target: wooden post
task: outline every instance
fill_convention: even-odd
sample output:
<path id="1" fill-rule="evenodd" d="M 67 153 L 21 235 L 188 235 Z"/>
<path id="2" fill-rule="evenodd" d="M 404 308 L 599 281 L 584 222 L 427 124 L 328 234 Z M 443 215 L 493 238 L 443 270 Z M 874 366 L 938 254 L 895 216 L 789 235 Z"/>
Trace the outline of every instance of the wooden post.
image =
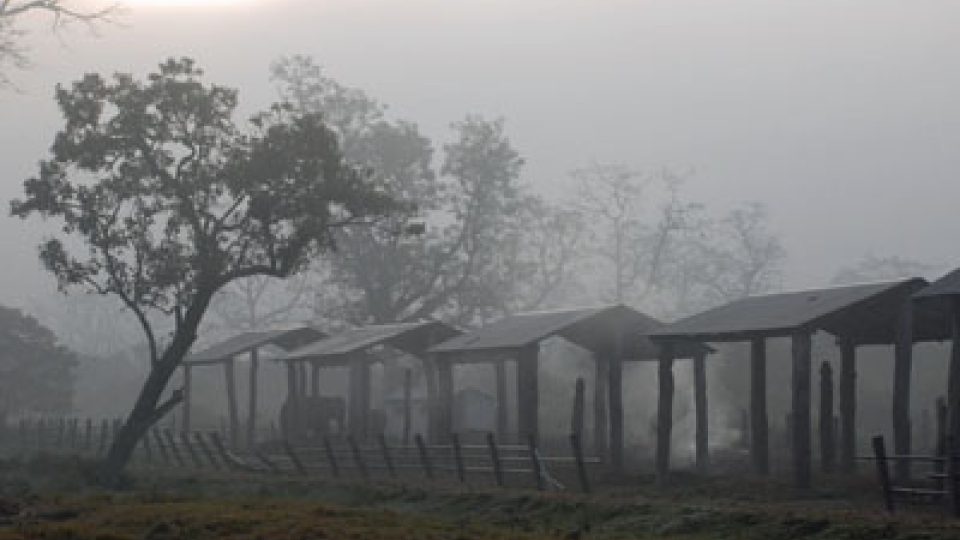
<path id="1" fill-rule="evenodd" d="M 294 466 L 295 470 L 299 475 L 304 476 L 308 473 L 303 463 L 294 449 L 293 445 L 288 440 L 284 439 L 282 443 L 285 452 L 288 456 Z"/>
<path id="2" fill-rule="evenodd" d="M 162 432 L 166 440 L 169 449 L 175 460 L 179 466 L 183 467 L 185 466 L 185 462 L 182 455 L 179 450 L 172 432 L 168 429 L 164 429 Z"/>
<path id="3" fill-rule="evenodd" d="M 181 442 L 186 449 L 193 463 L 196 468 L 203 468 L 203 463 L 190 441 L 190 437 L 191 433 L 187 432 L 180 432 L 180 438 Z"/>
<path id="4" fill-rule="evenodd" d="M 535 480 L 535 484 L 538 491 L 544 491 L 545 487 L 545 484 L 541 469 L 540 457 L 537 448 L 535 436 L 531 435 L 528 438 L 528 449 L 531 462 L 532 472 Z"/>
<path id="5" fill-rule="evenodd" d="M 307 396 L 307 367 L 305 362 L 300 362 L 298 365 L 298 393 L 302 404 L 304 398 Z"/>
<path id="6" fill-rule="evenodd" d="M 571 433 L 570 438 L 572 453 L 573 451 L 582 493 L 590 493 L 590 487 L 589 480 L 585 464 L 582 450 L 581 437 L 576 433 Z"/>
<path id="7" fill-rule="evenodd" d="M 424 474 L 427 479 L 433 479 L 433 471 L 432 466 L 425 442 L 422 436 L 418 433 L 415 437 L 415 441 L 419 452 L 422 467 Z"/>
<path id="8" fill-rule="evenodd" d="M 249 388 L 248 395 L 248 411 L 247 434 L 247 447 L 251 449 L 256 446 L 256 436 L 258 395 L 259 349 L 253 349 L 250 354 Z"/>
<path id="9" fill-rule="evenodd" d="M 320 394 L 320 366 L 318 362 L 315 361 L 311 363 L 311 395 L 317 398 Z"/>
<path id="10" fill-rule="evenodd" d="M 960 494 L 958 482 L 958 462 L 957 441 L 952 435 L 948 435 L 946 444 L 947 448 L 946 465 L 946 488 L 948 496 L 947 498 L 950 504 L 953 517 L 960 517 Z"/>
<path id="11" fill-rule="evenodd" d="M 947 419 L 948 417 L 946 399 L 942 396 L 937 398 L 936 403 L 936 438 L 935 455 L 942 458 L 946 456 L 947 448 Z M 938 461 L 934 463 L 934 472 L 940 474 L 945 472 L 945 461 Z M 938 489 L 944 489 L 944 484 L 943 480 L 937 480 Z"/>
<path id="12" fill-rule="evenodd" d="M 821 469 L 824 473 L 832 473 L 834 469 L 836 446 L 834 436 L 833 395 L 833 378 L 832 369 L 828 361 L 822 361 L 820 375 L 821 379 L 820 394 L 819 422 Z"/>
<path id="13" fill-rule="evenodd" d="M 281 469 L 261 451 L 254 449 L 253 454 L 269 471 L 275 475 L 281 475 L 282 473 Z"/>
<path id="14" fill-rule="evenodd" d="M 84 449 L 89 452 L 92 447 L 93 427 L 93 423 L 92 419 L 88 417 L 85 423 Z"/>
<path id="15" fill-rule="evenodd" d="M 960 440 L 960 296 L 952 296 L 951 301 L 951 312 L 952 346 L 948 374 L 947 397 L 947 427 L 944 439 L 952 437 L 956 440 Z"/>
<path id="16" fill-rule="evenodd" d="M 98 451 L 97 456 L 100 457 L 104 455 L 106 451 L 107 447 L 109 443 L 109 424 L 108 420 L 104 418 L 101 422 L 100 431 L 100 442 Z M 38 423 L 38 427 L 42 430 L 42 424 Z"/>
<path id="17" fill-rule="evenodd" d="M 670 460 L 673 414 L 674 381 L 673 368 L 673 343 L 661 343 L 660 348 L 660 357 L 658 363 L 659 396 L 658 401 L 656 470 L 658 484 L 666 483 L 670 467 Z"/>
<path id="18" fill-rule="evenodd" d="M 403 403 L 402 441 L 404 446 L 409 445 L 410 439 L 412 416 L 412 370 L 408 368 L 404 372 Z"/>
<path id="19" fill-rule="evenodd" d="M 693 359 L 693 370 L 695 409 L 696 431 L 695 437 L 696 463 L 697 468 L 700 473 L 706 473 L 709 469 L 709 424 L 707 394 L 706 369 L 705 362 L 707 352 L 700 352 Z"/>
<path id="20" fill-rule="evenodd" d="M 141 439 L 141 444 L 144 454 L 145 462 L 149 464 L 152 463 L 153 459 L 152 445 L 151 444 L 149 434 L 145 434 Z"/>
<path id="21" fill-rule="evenodd" d="M 200 432 L 193 432 L 194 438 L 197 445 L 210 463 L 214 470 L 220 470 L 221 468 L 215 457 L 213 452 L 204 439 Z M 225 466 L 229 467 L 229 462 L 224 462 Z"/>
<path id="22" fill-rule="evenodd" d="M 793 464 L 794 482 L 797 487 L 803 489 L 810 487 L 811 473 L 811 363 L 811 333 L 806 330 L 799 330 L 792 336 L 792 352 L 793 356 L 792 383 Z"/>
<path id="23" fill-rule="evenodd" d="M 379 436 L 379 440 L 384 462 L 389 474 L 392 478 L 396 478 L 397 474 L 386 438 L 382 432 Z"/>
<path id="24" fill-rule="evenodd" d="M 893 419 L 894 451 L 895 455 L 907 455 L 911 454 L 910 403 L 912 362 L 913 322 L 912 303 L 908 300 L 902 307 L 897 321 L 895 351 L 895 359 L 893 389 Z M 896 460 L 895 465 L 895 479 L 899 482 L 906 482 L 910 476 L 910 462 L 906 460 Z"/>
<path id="25" fill-rule="evenodd" d="M 498 487 L 503 487 L 504 483 L 503 479 L 503 475 L 499 453 L 494 434 L 492 433 L 487 433 L 487 445 L 490 452 L 491 462 L 495 480 Z"/>
<path id="26" fill-rule="evenodd" d="M 153 427 L 150 432 L 152 434 L 159 453 L 163 462 L 168 465 L 170 464 L 170 457 L 164 445 L 163 437 L 162 439 L 159 428 Z M 145 437 L 149 437 L 149 435 L 145 435 Z"/>
<path id="27" fill-rule="evenodd" d="M 506 362 L 500 359 L 493 362 L 495 372 L 497 401 L 496 424 L 496 435 L 502 439 L 507 437 L 508 423 L 507 373 L 506 372 Z"/>
<path id="28" fill-rule="evenodd" d="M 767 475 L 769 471 L 769 426 L 767 410 L 767 357 L 766 340 L 762 338 L 754 338 L 751 342 L 750 410 L 750 446 L 754 472 L 759 475 Z"/>
<path id="29" fill-rule="evenodd" d="M 368 479 L 368 471 L 360 449 L 355 439 L 352 435 L 347 435 L 347 441 L 354 459 L 355 464 L 363 479 Z"/>
<path id="30" fill-rule="evenodd" d="M 339 477 L 339 468 L 336 456 L 333 449 L 333 448 L 328 436 L 324 436 L 323 439 L 324 448 L 325 452 L 332 475 L 336 478 Z"/>
<path id="31" fill-rule="evenodd" d="M 841 365 L 839 387 L 839 406 L 841 431 L 840 454 L 840 463 L 841 471 L 845 473 L 853 473 L 856 467 L 855 455 L 856 450 L 856 343 L 851 337 L 841 337 L 840 341 L 841 355 Z"/>
<path id="32" fill-rule="evenodd" d="M 607 414 L 609 377 L 607 360 L 603 355 L 594 354 L 595 367 L 594 388 L 594 407 L 593 432 L 594 438 L 593 445 L 595 454 L 603 458 L 607 455 L 608 429 L 608 419 Z"/>
<path id="33" fill-rule="evenodd" d="M 622 346 L 619 336 L 613 353 L 606 362 L 607 367 L 608 383 L 607 387 L 608 395 L 609 433 L 609 447 L 608 451 L 612 468 L 618 473 L 623 471 L 623 458 L 624 440 L 623 431 L 624 427 L 622 393 Z"/>
<path id="34" fill-rule="evenodd" d="M 464 484 L 466 481 L 465 470 L 460 439 L 458 433 L 452 433 L 452 441 L 456 470 L 459 482 Z"/>
<path id="35" fill-rule="evenodd" d="M 287 381 L 287 397 L 288 413 L 286 419 L 281 425 L 283 431 L 282 437 L 286 439 L 294 439 L 298 438 L 301 431 L 300 397 L 299 396 L 296 365 L 291 361 L 286 361 Z"/>
<path id="36" fill-rule="evenodd" d="M 439 423 L 437 437 L 436 441 L 442 443 L 449 442 L 453 427 L 454 387 L 452 364 L 447 361 L 439 361 L 437 364 L 439 411 L 438 417 Z"/>
<path id="37" fill-rule="evenodd" d="M 519 408 L 518 415 L 518 440 L 523 440 L 532 437 L 535 442 L 539 440 L 539 387 L 538 382 L 539 344 L 535 344 L 520 348 L 517 355 L 517 396 Z"/>
<path id="38" fill-rule="evenodd" d="M 890 513 L 894 513 L 894 503 L 888 468 L 888 466 L 883 437 L 878 435 L 872 438 L 872 445 L 874 452 L 879 482 L 883 493 L 884 501 L 886 510 Z"/>
<path id="39" fill-rule="evenodd" d="M 579 437 L 583 435 L 584 413 L 585 386 L 583 378 L 577 378 L 575 385 L 575 390 L 572 410 L 571 425 L 571 433 L 575 434 Z"/>
<path id="40" fill-rule="evenodd" d="M 229 425 L 229 439 L 231 448 L 235 450 L 239 447 L 239 419 L 235 375 L 235 360 L 232 357 L 224 362 L 224 373 L 226 389 L 227 402 Z"/>
<path id="41" fill-rule="evenodd" d="M 439 424 L 439 412 L 440 408 L 437 385 L 437 374 L 436 365 L 438 361 L 450 361 L 449 357 L 435 356 L 428 356 L 423 359 L 423 364 L 425 383 L 427 394 L 427 417 L 428 422 L 427 429 L 427 435 L 429 440 L 435 442 L 438 440 Z"/>
<path id="42" fill-rule="evenodd" d="M 228 452 L 219 435 L 216 431 L 210 431 L 207 434 L 209 440 L 227 469 L 237 469 L 242 470 L 241 464 L 231 457 Z M 197 432 L 198 440 L 200 440 L 201 434 Z M 206 450 L 210 450 L 208 446 Z"/>
<path id="43" fill-rule="evenodd" d="M 183 365 L 183 391 L 182 414 L 182 430 L 187 433 L 191 428 L 191 415 L 192 393 L 192 365 L 185 363 Z"/>
<path id="44" fill-rule="evenodd" d="M 349 403 L 350 433 L 359 440 L 365 441 L 368 433 L 370 369 L 368 359 L 362 356 L 357 356 L 351 359 L 349 366 Z"/>

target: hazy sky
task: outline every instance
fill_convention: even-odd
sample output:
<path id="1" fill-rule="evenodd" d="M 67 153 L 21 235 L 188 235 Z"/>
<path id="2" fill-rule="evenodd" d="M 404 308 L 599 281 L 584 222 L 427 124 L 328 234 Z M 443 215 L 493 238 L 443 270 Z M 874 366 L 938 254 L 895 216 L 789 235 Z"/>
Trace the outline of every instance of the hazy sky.
<path id="1" fill-rule="evenodd" d="M 505 117 L 512 140 L 527 160 L 526 178 L 545 192 L 568 182 L 566 172 L 591 160 L 624 162 L 639 167 L 670 166 L 697 171 L 687 188 L 688 197 L 719 208 L 750 199 L 765 202 L 789 252 L 788 287 L 818 285 L 865 253 L 903 255 L 947 268 L 960 264 L 960 105 L 960 3 L 950 1 L 820 0 L 788 1 L 444 0 L 221 0 L 193 1 L 133 0 L 123 28 L 105 28 L 98 39 L 76 30 L 56 39 L 40 28 L 30 36 L 35 64 L 33 71 L 14 75 L 22 91 L 0 93 L 0 199 L 14 197 L 51 141 L 59 119 L 51 95 L 54 83 L 71 81 L 85 71 L 130 71 L 143 74 L 166 56 L 194 56 L 215 81 L 239 87 L 245 110 L 266 105 L 274 96 L 266 74 L 269 62 L 282 54 L 310 53 L 340 82 L 359 87 L 389 104 L 394 115 L 414 120 L 437 141 L 445 139 L 449 122 L 472 112 Z M 38 271 L 34 246 L 41 235 L 37 227 L 4 217 L 0 238 L 7 254 L 0 302 L 21 303 L 27 291 L 50 284 Z"/>

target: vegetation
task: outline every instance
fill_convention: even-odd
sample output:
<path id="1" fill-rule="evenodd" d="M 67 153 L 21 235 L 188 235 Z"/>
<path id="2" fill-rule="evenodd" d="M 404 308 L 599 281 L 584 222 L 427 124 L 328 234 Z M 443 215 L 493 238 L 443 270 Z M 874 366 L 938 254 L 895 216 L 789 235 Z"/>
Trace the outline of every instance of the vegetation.
<path id="1" fill-rule="evenodd" d="M 71 86 L 58 88 L 57 99 L 66 123 L 55 139 L 50 157 L 41 163 L 39 175 L 24 182 L 24 199 L 11 202 L 12 214 L 25 219 L 36 214 L 61 221 L 60 236 L 48 239 L 40 248 L 40 258 L 64 291 L 73 288 L 119 298 L 138 321 L 148 346 L 150 373 L 105 462 L 105 478 L 118 476 L 144 432 L 182 400 L 179 390 L 162 400 L 167 384 L 192 345 L 214 294 L 233 280 L 261 274 L 281 278 L 297 273 L 315 256 L 334 247 L 334 230 L 373 220 L 399 206 L 371 177 L 345 163 L 336 137 L 318 114 L 302 113 L 282 103 L 253 116 L 246 127 L 234 119 L 237 91 L 202 82 L 202 72 L 190 59 L 169 60 L 142 82 L 127 74 L 116 74 L 111 80 L 92 73 Z M 84 249 L 72 249 L 66 238 L 83 243 Z"/>
<path id="2" fill-rule="evenodd" d="M 0 380 L 0 418 L 6 418 L 12 415 L 62 413 L 68 411 L 72 406 L 74 371 L 77 361 L 75 353 L 59 344 L 55 335 L 35 319 L 24 314 L 19 310 L 0 306 L 0 372 L 4 373 Z"/>

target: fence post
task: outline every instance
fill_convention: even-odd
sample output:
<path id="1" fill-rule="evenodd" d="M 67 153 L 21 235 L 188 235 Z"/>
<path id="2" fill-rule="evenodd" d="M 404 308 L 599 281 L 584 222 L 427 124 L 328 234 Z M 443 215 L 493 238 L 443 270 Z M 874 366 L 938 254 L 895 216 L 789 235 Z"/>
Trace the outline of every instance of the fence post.
<path id="1" fill-rule="evenodd" d="M 417 433 L 415 437 L 415 441 L 419 452 L 421 464 L 426 478 L 431 479 L 433 478 L 433 471 L 428 452 L 423 438 L 421 434 Z"/>
<path id="2" fill-rule="evenodd" d="M 70 444 L 70 448 L 74 450 L 78 449 L 79 445 L 79 418 L 71 418 L 68 425 L 68 429 Z"/>
<path id="3" fill-rule="evenodd" d="M 492 466 L 496 483 L 498 487 L 504 487 L 503 474 L 499 453 L 494 434 L 493 432 L 488 432 L 486 437 L 488 446 L 490 453 Z"/>
<path id="4" fill-rule="evenodd" d="M 172 455 L 173 455 L 179 466 L 183 467 L 185 466 L 185 462 L 182 455 L 179 450 L 172 432 L 168 429 L 164 429 L 163 434 L 169 446 Z"/>
<path id="5" fill-rule="evenodd" d="M 58 421 L 57 426 L 56 447 L 61 450 L 65 444 L 67 426 L 65 418 L 60 417 Z"/>
<path id="6" fill-rule="evenodd" d="M 354 459 L 357 468 L 363 479 L 368 479 L 368 473 L 366 465 L 361 452 L 352 434 L 347 434 L 347 441 Z"/>
<path id="7" fill-rule="evenodd" d="M 203 438 L 201 432 L 193 432 L 195 440 L 201 451 L 207 458 L 214 470 L 221 470 L 220 464 L 217 462 L 214 454 Z M 229 467 L 228 462 L 224 463 Z"/>
<path id="8" fill-rule="evenodd" d="M 158 449 L 158 451 L 164 464 L 169 465 L 170 463 L 170 459 L 166 449 L 163 442 L 159 429 L 157 427 L 153 427 L 150 432 L 153 436 Z M 150 435 L 144 435 L 148 437 Z"/>
<path id="9" fill-rule="evenodd" d="M 397 475 L 386 439 L 385 435 L 381 432 L 379 439 L 384 461 L 385 465 L 387 468 L 388 472 L 392 478 L 396 478 Z"/>
<path id="10" fill-rule="evenodd" d="M 20 443 L 21 451 L 25 450 L 29 445 L 27 440 L 28 436 L 27 429 L 27 421 L 24 417 L 19 420 L 18 427 L 19 441 Z"/>
<path id="11" fill-rule="evenodd" d="M 946 458 L 947 452 L 947 407 L 945 398 L 941 396 L 936 399 L 936 455 L 942 458 Z M 938 474 L 944 474 L 946 470 L 946 461 L 935 461 L 934 471 Z M 936 482 L 938 489 L 942 490 L 946 489 L 946 485 L 943 479 L 938 479 Z"/>
<path id="12" fill-rule="evenodd" d="M 180 438 L 183 445 L 187 450 L 193 463 L 197 468 L 202 469 L 203 467 L 203 463 L 190 441 L 189 432 L 180 432 Z"/>
<path id="13" fill-rule="evenodd" d="M 101 420 L 100 432 L 100 441 L 97 456 L 101 458 L 104 454 L 109 441 L 109 435 L 110 425 L 107 419 L 105 418 Z"/>
<path id="14" fill-rule="evenodd" d="M 534 436 L 530 435 L 528 437 L 528 445 L 529 453 L 537 488 L 538 491 L 544 491 L 544 480 L 541 472 L 540 461 L 536 446 L 536 440 Z"/>
<path id="15" fill-rule="evenodd" d="M 339 477 L 339 468 L 335 453 L 334 452 L 329 437 L 325 436 L 324 435 L 323 440 L 324 448 L 331 472 L 335 478 Z"/>
<path id="16" fill-rule="evenodd" d="M 894 504 L 890 481 L 889 471 L 885 449 L 884 440 L 880 434 L 872 438 L 872 445 L 874 452 L 876 462 L 877 472 L 883 493 L 885 508 L 890 513 L 894 513 Z"/>
<path id="17" fill-rule="evenodd" d="M 571 433 L 570 438 L 572 451 L 573 451 L 576 464 L 582 492 L 585 493 L 590 493 L 590 489 L 589 480 L 583 457 L 581 440 L 579 434 L 575 433 Z"/>
<path id="18" fill-rule="evenodd" d="M 92 449 L 93 443 L 93 423 L 92 419 L 88 417 L 85 423 L 84 450 L 88 452 Z"/>
<path id="19" fill-rule="evenodd" d="M 282 472 L 278 466 L 274 463 L 264 454 L 259 450 L 254 450 L 254 456 L 270 470 L 273 474 L 278 475 L 282 474 Z M 218 441 L 220 437 L 219 433 L 215 433 Z"/>
<path id="20" fill-rule="evenodd" d="M 283 446 L 285 451 L 293 464 L 295 468 L 297 473 L 305 476 L 307 472 L 302 462 L 297 455 L 294 450 L 288 439 L 283 439 Z"/>
<path id="21" fill-rule="evenodd" d="M 463 463 L 462 449 L 459 434 L 457 433 L 452 433 L 452 440 L 456 467 L 458 478 L 460 483 L 466 483 L 464 461 Z"/>
<path id="22" fill-rule="evenodd" d="M 225 446 L 216 431 L 211 431 L 207 433 L 207 435 L 217 453 L 225 465 L 227 469 L 239 469 L 238 465 L 227 452 Z"/>
<path id="23" fill-rule="evenodd" d="M 152 463 L 152 450 L 149 433 L 145 433 L 142 438 L 141 442 L 144 452 L 145 462 L 148 464 Z"/>
<path id="24" fill-rule="evenodd" d="M 947 488 L 951 505 L 952 516 L 956 517 L 960 516 L 960 493 L 958 493 L 958 469 L 956 445 L 956 439 L 952 434 L 947 436 L 947 441 L 946 445 L 947 451 L 946 459 L 947 483 Z"/>

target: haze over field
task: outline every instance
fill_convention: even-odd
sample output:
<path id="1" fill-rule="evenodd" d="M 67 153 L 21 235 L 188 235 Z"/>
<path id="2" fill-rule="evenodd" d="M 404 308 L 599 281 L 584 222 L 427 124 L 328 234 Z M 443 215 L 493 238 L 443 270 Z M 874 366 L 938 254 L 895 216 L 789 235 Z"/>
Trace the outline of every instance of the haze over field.
<path id="1" fill-rule="evenodd" d="M 685 187 L 687 198 L 723 208 L 748 199 L 764 202 L 788 252 L 786 287 L 818 286 L 865 253 L 900 255 L 946 269 L 960 261 L 952 248 L 960 230 L 954 202 L 960 195 L 960 109 L 955 105 L 960 89 L 960 5 L 949 2 L 830 1 L 790 2 L 748 1 L 603 1 L 546 0 L 467 2 L 415 0 L 248 0 L 186 1 L 136 0 L 119 27 L 105 27 L 95 39 L 78 27 L 55 39 L 39 19 L 30 40 L 34 69 L 13 75 L 20 92 L 0 93 L 0 195 L 5 201 L 19 194 L 21 179 L 33 173 L 59 124 L 52 92 L 54 83 L 72 81 L 85 71 L 144 73 L 166 56 L 194 56 L 213 80 L 241 88 L 242 109 L 254 110 L 276 98 L 268 77 L 268 64 L 282 54 L 311 54 L 334 78 L 388 103 L 394 116 L 415 120 L 437 142 L 449 137 L 448 123 L 470 112 L 506 117 L 506 131 L 526 161 L 524 177 L 542 192 L 559 196 L 570 189 L 569 171 L 593 160 L 653 168 L 665 165 L 695 172 Z M 4 217 L 0 238 L 7 253 L 0 302 L 22 305 L 30 292 L 52 284 L 35 259 L 38 224 Z"/>

